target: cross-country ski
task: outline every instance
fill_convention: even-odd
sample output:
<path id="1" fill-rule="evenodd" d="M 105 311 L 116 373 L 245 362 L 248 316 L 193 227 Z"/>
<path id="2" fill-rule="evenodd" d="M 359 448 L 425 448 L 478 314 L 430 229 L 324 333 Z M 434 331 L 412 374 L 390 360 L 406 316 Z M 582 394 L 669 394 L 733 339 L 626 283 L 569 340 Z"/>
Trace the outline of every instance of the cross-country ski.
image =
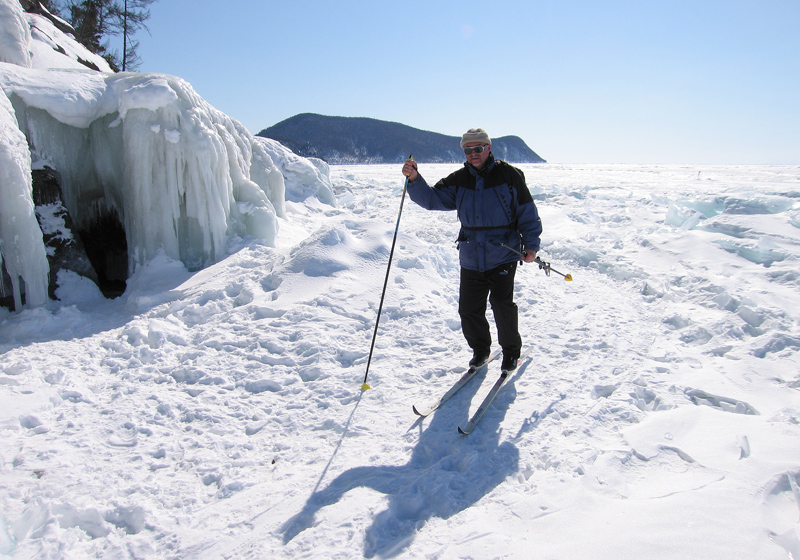
<path id="1" fill-rule="evenodd" d="M 459 426 L 457 431 L 463 435 L 469 435 L 475 428 L 480 420 L 487 411 L 503 385 L 507 380 L 509 376 L 514 374 L 517 368 L 511 370 L 503 369 L 495 382 L 467 424 L 463 428 Z M 528 349 L 520 358 L 517 367 L 525 367 L 526 364 L 523 364 L 527 359 L 532 351 L 532 349 Z"/>
<path id="2" fill-rule="evenodd" d="M 426 407 L 418 407 L 415 405 L 412 406 L 413 412 L 419 416 L 425 417 L 431 414 L 441 406 L 445 402 L 451 398 L 473 378 L 479 371 L 488 366 L 486 365 L 500 355 L 496 352 L 489 357 L 486 361 L 476 366 L 469 366 L 467 370 L 446 393 L 437 400 Z"/>

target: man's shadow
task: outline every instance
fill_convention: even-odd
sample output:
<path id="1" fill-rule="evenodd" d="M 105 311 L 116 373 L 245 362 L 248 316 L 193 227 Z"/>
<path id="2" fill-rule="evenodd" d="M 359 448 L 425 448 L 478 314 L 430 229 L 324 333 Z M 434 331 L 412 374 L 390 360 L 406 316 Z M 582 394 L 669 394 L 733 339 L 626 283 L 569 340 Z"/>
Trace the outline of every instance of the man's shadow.
<path id="1" fill-rule="evenodd" d="M 516 395 L 515 382 L 530 362 L 526 361 L 505 384 L 473 433 L 466 437 L 458 433 L 457 426 L 464 426 L 468 422 L 470 404 L 477 392 L 481 400 L 496 379 L 496 367 L 490 373 L 482 372 L 433 415 L 427 428 L 423 431 L 408 463 L 402 466 L 367 466 L 351 468 L 338 476 L 324 489 L 314 491 L 301 511 L 283 524 L 280 530 L 285 545 L 301 532 L 315 525 L 315 515 L 322 508 L 336 503 L 349 491 L 358 487 L 370 488 L 388 496 L 388 509 L 376 515 L 365 536 L 364 558 L 376 557 L 391 558 L 405 550 L 413 541 L 415 533 L 432 517 L 447 519 L 473 505 L 518 470 L 519 452 L 515 445 L 507 441 L 500 444 L 499 426 Z M 419 425 L 421 430 L 425 420 L 420 419 L 412 427 Z M 472 408 L 477 408 L 479 402 L 474 402 Z"/>

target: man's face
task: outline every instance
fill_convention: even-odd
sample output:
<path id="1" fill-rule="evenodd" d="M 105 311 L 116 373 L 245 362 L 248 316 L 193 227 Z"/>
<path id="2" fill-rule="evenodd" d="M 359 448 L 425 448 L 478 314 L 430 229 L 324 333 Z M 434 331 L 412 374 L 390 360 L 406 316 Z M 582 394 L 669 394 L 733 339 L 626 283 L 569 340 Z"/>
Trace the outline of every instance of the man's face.
<path id="1" fill-rule="evenodd" d="M 486 144 L 479 142 L 471 142 L 465 145 L 465 153 L 467 162 L 474 166 L 477 169 L 482 169 L 486 162 L 489 156 L 491 148 L 491 144 Z M 482 152 L 473 151 L 475 147 L 483 148 Z"/>

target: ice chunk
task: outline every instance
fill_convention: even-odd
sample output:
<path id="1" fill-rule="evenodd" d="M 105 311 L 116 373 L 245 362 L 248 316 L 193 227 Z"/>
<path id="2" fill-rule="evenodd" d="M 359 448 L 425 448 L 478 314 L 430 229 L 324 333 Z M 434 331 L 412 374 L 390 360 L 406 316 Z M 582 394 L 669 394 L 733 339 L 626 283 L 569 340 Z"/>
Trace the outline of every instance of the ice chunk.
<path id="1" fill-rule="evenodd" d="M 286 179 L 286 199 L 295 202 L 301 202 L 310 197 L 315 197 L 326 204 L 335 205 L 335 199 L 329 177 L 330 173 L 327 163 L 316 158 L 303 158 L 296 155 L 277 141 L 261 137 L 256 137 L 256 141 L 260 144 L 264 151 L 272 157 L 278 165 L 282 174 Z"/>

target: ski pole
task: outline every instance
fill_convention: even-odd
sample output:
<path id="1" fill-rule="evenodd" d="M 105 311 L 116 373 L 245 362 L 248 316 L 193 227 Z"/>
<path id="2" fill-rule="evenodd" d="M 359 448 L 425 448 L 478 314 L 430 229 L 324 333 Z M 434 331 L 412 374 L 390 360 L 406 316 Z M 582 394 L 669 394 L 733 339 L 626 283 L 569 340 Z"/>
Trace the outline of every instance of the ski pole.
<path id="1" fill-rule="evenodd" d="M 369 354 L 363 383 L 361 387 L 363 392 L 371 388 L 367 383 L 367 379 L 372 358 L 378 330 L 379 323 L 390 273 L 391 266 L 401 218 L 403 206 L 408 184 L 408 176 L 406 176 L 403 188 L 397 220 L 393 239 L 390 251 L 389 260 L 378 311 Z M 413 160 L 413 155 L 409 155 L 409 159 Z"/>
<path id="2" fill-rule="evenodd" d="M 562 273 L 557 270 L 553 269 L 550 264 L 544 261 L 537 256 L 534 261 L 539 265 L 539 269 L 544 271 L 547 276 L 550 276 L 551 271 L 556 273 L 564 277 L 565 281 L 572 281 L 572 277 L 571 274 L 566 274 Z M 505 244 L 500 244 L 504 247 L 521 256 L 525 257 L 525 252 L 517 250 Z"/>

